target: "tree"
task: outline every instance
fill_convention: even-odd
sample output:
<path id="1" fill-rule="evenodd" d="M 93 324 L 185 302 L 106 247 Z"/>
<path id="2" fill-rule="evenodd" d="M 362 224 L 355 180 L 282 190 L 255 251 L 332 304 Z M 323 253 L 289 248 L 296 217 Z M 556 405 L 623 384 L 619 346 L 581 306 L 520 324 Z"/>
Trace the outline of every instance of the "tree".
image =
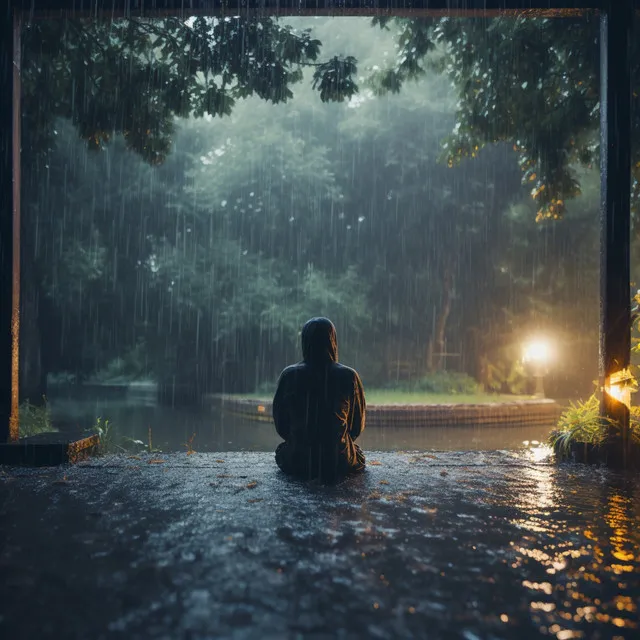
<path id="1" fill-rule="evenodd" d="M 297 31 L 273 18 L 227 17 L 223 19 L 132 19 L 108 21 L 65 19 L 38 20 L 26 24 L 22 37 L 23 128 L 24 184 L 29 185 L 28 196 L 38 195 L 40 200 L 32 202 L 41 226 L 23 223 L 25 259 L 34 261 L 23 299 L 23 309 L 30 308 L 26 315 L 43 319 L 39 326 L 34 321 L 23 331 L 24 377 L 31 381 L 21 387 L 33 396 L 43 393 L 47 372 L 54 362 L 79 374 L 103 365 L 114 345 L 131 344 L 131 336 L 122 336 L 123 328 L 132 328 L 121 316 L 130 308 L 124 301 L 139 303 L 146 298 L 130 291 L 131 283 L 114 276 L 106 286 L 111 273 L 141 273 L 150 240 L 144 233 L 133 236 L 138 248 L 117 241 L 133 221 L 130 214 L 144 198 L 108 179 L 103 207 L 88 204 L 80 186 L 74 193 L 78 206 L 92 210 L 84 219 L 66 197 L 74 177 L 54 163 L 60 120 L 71 122 L 90 150 L 103 150 L 120 135 L 126 146 L 152 165 L 162 165 L 171 149 L 176 117 L 229 115 L 238 103 L 253 95 L 276 104 L 292 98 L 292 86 L 301 81 L 303 67 L 313 65 L 313 87 L 323 101 L 348 99 L 357 89 L 349 77 L 356 69 L 353 59 L 335 56 L 323 62 L 317 62 L 321 43 L 311 37 L 310 30 Z M 105 333 L 98 341 L 107 349 L 102 353 L 83 354 L 80 340 L 64 342 L 60 335 L 86 335 L 98 327 Z M 60 197 L 57 208 L 42 208 L 45 173 Z M 118 223 L 106 232 L 95 222 L 115 219 Z M 53 269 L 54 279 L 48 278 L 39 264 Z M 77 241 L 75 245 L 68 243 L 70 224 Z M 104 243 L 113 251 L 105 266 Z M 141 264 L 122 265 L 134 255 Z M 67 158 L 67 165 L 78 171 L 78 164 Z M 90 285 L 101 304 L 95 307 Z M 119 214 L 110 207 L 116 206 L 121 191 Z M 86 304 L 92 304 L 89 316 L 84 313 Z M 149 220 L 137 220 L 143 230 Z M 52 238 L 61 238 L 55 251 Z M 73 212 L 60 218 L 62 209 Z M 159 200 L 157 190 L 150 198 Z M 55 296 L 57 307 L 50 305 Z"/>
<path id="2" fill-rule="evenodd" d="M 304 78 L 303 68 L 313 67 L 312 86 L 323 101 L 343 102 L 359 92 L 357 56 L 336 55 L 317 63 L 322 44 L 308 29 L 297 30 L 273 18 L 227 17 L 223 19 L 130 19 L 107 22 L 64 20 L 34 21 L 25 29 L 23 70 L 26 148 L 49 149 L 55 117 L 69 118 L 93 148 L 123 132 L 129 146 L 152 163 L 162 162 L 169 150 L 175 116 L 228 115 L 239 101 L 253 95 L 275 103 L 291 100 L 293 86 Z M 525 16 L 482 19 L 429 19 L 375 18 L 372 23 L 397 36 L 397 62 L 371 74 L 368 84 L 377 93 L 397 92 L 434 69 L 448 76 L 459 96 L 452 134 L 444 146 L 444 158 L 450 165 L 475 155 L 487 144 L 506 141 L 516 148 L 525 183 L 538 204 L 537 218 L 559 219 L 564 213 L 567 200 L 580 194 L 575 165 L 591 166 L 598 162 L 599 59 L 597 19 L 588 14 L 581 18 L 533 19 Z M 640 140 L 640 43 L 635 41 L 632 54 L 634 86 L 634 140 Z M 640 144 L 634 144 L 633 169 L 634 212 L 640 195 Z"/>
<path id="3" fill-rule="evenodd" d="M 597 17 L 588 14 L 580 18 L 532 19 L 525 16 L 482 19 L 406 19 L 375 18 L 374 24 L 397 33 L 398 53 L 396 62 L 373 76 L 372 83 L 378 93 L 399 92 L 407 83 L 423 77 L 428 70 L 436 69 L 451 79 L 458 97 L 455 126 L 444 148 L 444 159 L 451 165 L 473 156 L 487 144 L 503 141 L 513 145 L 518 154 L 523 180 L 537 204 L 537 219 L 559 219 L 565 213 L 567 200 L 579 195 L 581 185 L 576 173 L 576 166 L 591 167 L 598 164 L 599 152 L 599 23 Z M 637 211 L 640 194 L 640 43 L 636 38 L 632 50 L 633 106 L 633 211 Z"/>
<path id="4" fill-rule="evenodd" d="M 368 22 L 314 22 L 314 30 L 325 40 L 329 31 L 342 36 L 327 59 L 343 61 L 338 84 L 319 80 L 328 67 L 290 56 L 280 59 L 290 76 L 283 91 L 272 93 L 254 78 L 260 66 L 250 57 L 280 55 L 285 42 L 315 42 L 304 24 L 283 28 L 273 21 L 235 20 L 231 24 L 249 34 L 248 60 L 237 62 L 216 58 L 217 38 L 224 36 L 232 47 L 237 31 L 220 31 L 217 21 L 115 23 L 113 41 L 104 25 L 98 25 L 94 45 L 68 25 L 50 31 L 63 37 L 64 48 L 44 48 L 49 73 L 37 75 L 35 57 L 30 58 L 24 131 L 30 136 L 46 124 L 57 144 L 29 137 L 25 149 L 26 252 L 29 304 L 49 305 L 45 318 L 23 353 L 45 352 L 45 372 L 55 366 L 87 376 L 132 352 L 171 390 L 249 389 L 276 374 L 282 363 L 296 356 L 298 327 L 307 316 L 325 312 L 338 321 L 351 353 L 346 354 L 376 382 L 387 381 L 393 360 L 407 360 L 416 373 L 444 368 L 443 350 L 463 354 L 456 367 L 476 374 L 484 357 L 493 365 L 516 354 L 499 355 L 506 337 L 515 344 L 517 325 L 535 326 L 545 312 L 557 315 L 557 325 L 578 312 L 587 290 L 578 267 L 562 252 L 589 256 L 588 215 L 566 213 L 566 220 L 534 227 L 532 209 L 523 206 L 515 151 L 507 144 L 475 145 L 469 153 L 478 157 L 473 163 L 439 162 L 442 142 L 456 125 L 448 73 L 436 75 L 430 65 L 447 60 L 446 48 L 434 49 L 422 70 L 397 74 L 400 84 L 383 86 L 394 74 L 377 74 L 355 100 L 357 59 L 366 77 L 393 46 L 393 31 L 379 33 L 383 40 L 373 40 Z M 208 108 L 201 89 L 210 69 L 216 85 L 233 102 L 224 119 Z M 189 39 L 198 28 L 210 47 L 191 68 Z M 415 31 L 427 23 L 417 21 L 404 45 L 417 61 L 421 52 Z M 113 95 L 117 90 L 137 113 L 140 135 Z M 36 90 L 46 96 L 59 94 L 53 109 L 33 102 Z M 253 41 L 251 29 L 267 22 L 265 40 Z M 328 99 L 331 87 L 337 87 L 334 104 L 320 104 L 318 90 Z M 79 73 L 88 93 L 76 110 L 82 91 L 73 84 Z M 295 101 L 285 109 L 278 104 L 291 100 L 292 83 L 297 83 Z M 91 53 L 87 74 L 80 74 L 81 60 Z M 73 141 L 75 129 L 90 141 Z M 122 70 L 125 58 L 135 73 Z"/>
<path id="5" fill-rule="evenodd" d="M 445 82 L 433 76 L 424 79 L 414 88 L 409 87 L 402 96 L 378 97 L 362 93 L 359 102 L 339 124 L 343 148 L 341 161 L 346 170 L 344 211 L 346 235 L 350 240 L 349 255 L 356 260 L 364 277 L 373 281 L 372 315 L 377 319 L 377 339 L 385 346 L 386 362 L 382 379 L 397 367 L 398 361 L 404 362 L 415 375 L 444 368 L 444 352 L 461 352 L 463 326 L 477 316 L 478 280 L 490 287 L 496 250 L 506 235 L 501 223 L 507 204 L 522 197 L 512 151 L 502 146 L 486 150 L 474 165 L 449 168 L 438 160 L 441 141 L 451 126 L 451 95 Z"/>
<path id="6" fill-rule="evenodd" d="M 304 65 L 314 65 L 313 88 L 319 92 L 322 101 L 344 101 L 358 91 L 350 76 L 357 71 L 354 59 L 336 56 L 324 62 L 317 62 L 322 42 L 312 38 L 309 28 L 298 32 L 274 18 L 236 17 L 218 18 L 121 19 L 109 21 L 66 19 L 37 20 L 27 24 L 23 36 L 23 97 L 25 148 L 43 152 L 51 147 L 56 117 L 70 120 L 92 149 L 100 148 L 117 134 L 122 134 L 128 146 L 152 164 L 162 163 L 170 150 L 175 117 L 229 115 L 237 102 L 253 95 L 274 103 L 287 102 L 293 95 L 291 87 L 302 80 Z"/>
<path id="7" fill-rule="evenodd" d="M 175 345 L 184 339 L 186 352 L 196 361 L 208 362 L 209 370 L 215 362 L 220 377 L 232 362 L 247 387 L 247 367 L 253 367 L 258 352 L 263 377 L 275 376 L 272 363 L 281 361 L 296 345 L 299 328 L 305 318 L 323 310 L 339 320 L 344 328 L 357 325 L 365 313 L 365 286 L 356 287 L 352 271 L 333 271 L 324 263 L 318 264 L 315 251 L 325 230 L 325 216 L 340 194 L 326 157 L 328 149 L 287 130 L 288 118 L 282 111 L 254 119 L 242 117 L 260 110 L 260 103 L 240 108 L 239 114 L 223 126 L 215 121 L 183 122 L 173 157 L 187 157 L 182 191 L 170 208 L 158 247 L 153 252 L 155 271 L 156 292 L 164 291 L 165 318 L 179 329 L 163 334 Z M 177 370 L 187 370 L 182 364 L 176 364 Z"/>

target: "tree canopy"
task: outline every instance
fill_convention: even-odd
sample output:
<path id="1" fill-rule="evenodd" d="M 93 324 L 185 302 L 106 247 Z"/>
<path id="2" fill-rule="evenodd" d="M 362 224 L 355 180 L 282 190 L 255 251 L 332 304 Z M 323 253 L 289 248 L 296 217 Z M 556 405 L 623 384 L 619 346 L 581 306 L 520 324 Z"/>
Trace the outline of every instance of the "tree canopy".
<path id="1" fill-rule="evenodd" d="M 512 19 L 379 21 L 318 19 L 235 18 L 227 20 L 141 20 L 83 24 L 64 20 L 32 24 L 25 39 L 24 104 L 24 268 L 26 357 L 39 359 L 43 372 L 70 371 L 84 377 L 121 365 L 165 381 L 177 379 L 196 391 L 251 387 L 274 376 L 284 363 L 296 357 L 298 328 L 306 317 L 323 313 L 337 320 L 347 360 L 363 368 L 366 379 L 384 383 L 399 375 L 419 375 L 451 366 L 477 376 L 493 390 L 514 382 L 521 338 L 528 329 L 553 329 L 574 352 L 561 373 L 589 379 L 597 314 L 597 179 L 597 103 L 576 79 L 598 65 L 572 55 L 574 45 L 590 51 L 589 21 L 536 21 L 532 24 Z"/>
<path id="2" fill-rule="evenodd" d="M 350 97 L 358 90 L 350 77 L 358 71 L 354 59 L 336 57 L 317 63 L 322 43 L 312 37 L 310 29 L 296 30 L 274 18 L 259 19 L 235 16 L 220 18 L 121 19 L 109 21 L 67 19 L 34 21 L 27 24 L 23 40 L 23 89 L 27 122 L 25 128 L 28 144 L 38 149 L 47 148 L 56 116 L 70 120 L 92 148 L 99 148 L 118 134 L 122 134 L 129 147 L 154 165 L 163 161 L 169 152 L 175 117 L 228 116 L 238 101 L 254 95 L 273 104 L 292 99 L 292 85 L 301 82 L 303 67 L 314 65 L 313 84 L 323 101 L 341 101 Z"/>
<path id="3" fill-rule="evenodd" d="M 452 19 L 422 20 L 377 17 L 373 22 L 383 29 L 397 30 L 399 51 L 395 62 L 375 75 L 374 82 L 378 92 L 399 92 L 406 83 L 422 77 L 429 70 L 437 70 L 450 78 L 457 94 L 456 121 L 452 132 L 444 144 L 444 157 L 451 166 L 476 155 L 485 145 L 501 141 L 511 143 L 518 154 L 524 181 L 537 205 L 537 219 L 558 219 L 566 212 L 566 201 L 580 194 L 580 185 L 575 166 L 597 167 L 599 156 L 599 111 L 600 107 L 599 22 L 596 16 L 587 14 L 580 18 L 532 19 L 525 16 L 484 19 Z M 631 52 L 633 87 L 633 210 L 637 210 L 640 193 L 640 44 L 636 38 Z"/>
<path id="4" fill-rule="evenodd" d="M 485 145 L 507 141 L 517 152 L 523 180 L 537 204 L 537 219 L 558 219 L 565 213 L 567 201 L 581 193 L 575 166 L 597 166 L 599 153 L 599 34 L 597 18 L 588 14 L 579 18 L 534 19 L 523 16 L 477 19 L 373 18 L 372 25 L 390 33 L 395 41 L 395 54 L 385 66 L 359 73 L 357 56 L 337 53 L 322 59 L 322 43 L 308 26 L 299 30 L 276 18 L 243 17 L 100 21 L 56 20 L 29 23 L 25 39 L 24 92 L 29 123 L 24 128 L 28 144 L 46 148 L 55 117 L 69 118 L 92 147 L 98 147 L 121 132 L 130 147 L 152 163 L 163 162 L 170 149 L 175 117 L 229 115 L 238 101 L 254 95 L 277 104 L 292 99 L 294 86 L 303 80 L 305 68 L 313 68 L 310 84 L 323 102 L 339 102 L 352 99 L 364 86 L 378 94 L 399 92 L 429 72 L 442 73 L 454 84 L 457 100 L 451 134 L 442 142 L 443 160 L 451 166 L 476 155 Z M 633 206 L 635 212 L 640 194 L 640 78 L 640 43 L 633 41 Z"/>

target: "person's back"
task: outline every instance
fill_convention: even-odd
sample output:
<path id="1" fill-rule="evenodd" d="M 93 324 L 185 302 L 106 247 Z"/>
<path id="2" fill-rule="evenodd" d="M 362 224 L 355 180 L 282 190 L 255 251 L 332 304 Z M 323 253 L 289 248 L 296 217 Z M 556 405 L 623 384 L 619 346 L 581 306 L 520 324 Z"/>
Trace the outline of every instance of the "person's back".
<path id="1" fill-rule="evenodd" d="M 365 419 L 365 400 L 361 381 L 356 371 L 338 363 L 336 332 L 332 323 L 327 318 L 313 318 L 306 323 L 302 331 L 303 360 L 298 364 L 287 367 L 281 374 L 273 404 L 273 416 L 277 432 L 286 441 L 276 449 L 276 462 L 285 473 L 308 479 L 318 478 L 328 482 L 350 473 L 362 471 L 365 465 L 364 455 L 354 441 L 364 429 Z"/>

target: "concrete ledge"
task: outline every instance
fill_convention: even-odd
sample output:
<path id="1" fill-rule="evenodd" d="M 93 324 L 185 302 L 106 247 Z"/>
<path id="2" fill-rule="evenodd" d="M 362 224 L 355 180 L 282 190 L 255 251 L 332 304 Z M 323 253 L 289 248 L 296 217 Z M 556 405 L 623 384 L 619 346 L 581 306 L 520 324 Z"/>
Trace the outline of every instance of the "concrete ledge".
<path id="1" fill-rule="evenodd" d="M 423 405 L 412 404 L 384 405 L 367 405 L 367 426 L 379 427 L 400 426 L 420 427 L 491 426 L 518 426 L 529 425 L 548 426 L 554 425 L 563 409 L 554 401 L 547 399 L 510 402 L 471 404 L 462 403 Z M 272 412 L 272 401 L 236 397 L 220 394 L 208 396 L 211 402 L 225 410 L 255 420 L 271 420 Z"/>
<path id="2" fill-rule="evenodd" d="M 99 442 L 99 435 L 73 434 L 52 432 L 21 439 L 15 443 L 0 444 L 0 464 L 5 465 L 28 466 L 54 466 L 71 463 L 76 463 L 87 458 L 96 452 Z"/>

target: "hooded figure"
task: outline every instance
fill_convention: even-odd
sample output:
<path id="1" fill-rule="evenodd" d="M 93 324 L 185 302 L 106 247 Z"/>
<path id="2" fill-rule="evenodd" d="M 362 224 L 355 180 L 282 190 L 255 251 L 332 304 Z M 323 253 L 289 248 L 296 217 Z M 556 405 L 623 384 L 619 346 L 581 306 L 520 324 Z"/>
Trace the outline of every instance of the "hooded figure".
<path id="1" fill-rule="evenodd" d="M 273 416 L 277 433 L 286 441 L 276 448 L 276 461 L 282 472 L 302 478 L 334 481 L 348 474 L 365 470 L 365 456 L 354 442 L 365 427 L 365 400 L 361 380 L 356 371 L 338 363 L 338 352 L 335 326 L 326 318 L 313 318 L 304 325 L 301 336 L 303 360 L 284 369 L 280 376 L 273 404 Z"/>

